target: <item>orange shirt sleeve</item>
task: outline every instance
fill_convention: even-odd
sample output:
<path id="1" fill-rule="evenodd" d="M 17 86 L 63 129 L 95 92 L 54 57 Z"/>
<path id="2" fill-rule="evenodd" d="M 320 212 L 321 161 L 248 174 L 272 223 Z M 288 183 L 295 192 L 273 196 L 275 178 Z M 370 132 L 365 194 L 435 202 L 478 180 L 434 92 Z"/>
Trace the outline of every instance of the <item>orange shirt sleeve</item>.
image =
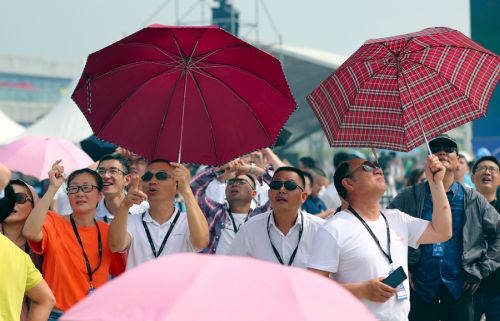
<path id="1" fill-rule="evenodd" d="M 52 211 L 48 211 L 44 223 L 42 227 L 42 239 L 40 242 L 28 241 L 28 243 L 33 252 L 39 255 L 43 255 L 46 249 L 47 249 L 47 245 L 50 241 L 51 236 L 54 235 L 55 228 L 56 224 L 55 219 L 55 215 L 59 215 Z"/>

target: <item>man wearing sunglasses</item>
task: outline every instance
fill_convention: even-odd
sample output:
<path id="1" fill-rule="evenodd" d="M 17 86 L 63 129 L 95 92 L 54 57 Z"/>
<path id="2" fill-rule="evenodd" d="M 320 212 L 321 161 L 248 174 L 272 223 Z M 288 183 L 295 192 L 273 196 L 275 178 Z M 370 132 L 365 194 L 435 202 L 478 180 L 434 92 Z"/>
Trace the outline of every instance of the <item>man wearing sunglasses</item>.
<path id="1" fill-rule="evenodd" d="M 240 160 L 235 160 L 220 168 L 215 168 L 209 167 L 203 170 L 192 179 L 191 185 L 198 203 L 206 217 L 210 228 L 210 238 L 209 245 L 203 251 L 204 253 L 217 254 L 227 254 L 230 246 L 236 234 L 242 225 L 252 216 L 265 212 L 269 209 L 269 202 L 255 209 L 251 209 L 251 202 L 255 198 L 257 193 L 256 189 L 257 181 L 251 174 L 262 176 L 264 182 L 268 184 L 271 180 L 272 171 L 270 169 L 264 170 L 257 166 L 253 166 Z M 207 189 L 210 183 L 217 179 L 217 175 L 222 169 L 224 172 L 221 176 L 230 178 L 226 180 L 225 195 L 225 203 L 220 203 L 212 199 L 207 196 Z"/>
<path id="2" fill-rule="evenodd" d="M 240 228 L 229 250 L 229 255 L 242 256 L 248 256 L 284 265 L 305 268 L 311 251 L 314 235 L 324 220 L 313 215 L 301 211 L 302 203 L 307 199 L 307 194 L 304 190 L 305 180 L 302 170 L 292 167 L 280 167 L 275 172 L 269 186 L 269 199 L 272 210 L 252 218 Z"/>
<path id="3" fill-rule="evenodd" d="M 458 146 L 455 140 L 447 135 L 441 135 L 428 142 L 434 156 L 438 158 L 446 170 L 443 180 L 443 185 L 452 211 L 452 238 L 446 242 L 422 246 L 416 251 L 409 249 L 409 267 L 411 274 L 412 287 L 410 320 L 473 320 L 473 312 L 472 296 L 482 279 L 494 272 L 500 265 L 500 251 L 499 216 L 495 209 L 477 192 L 457 182 L 454 177 L 458 162 Z M 426 220 L 434 220 L 435 196 L 430 192 L 430 183 L 421 183 L 401 191 L 389 206 Z"/>
<path id="4" fill-rule="evenodd" d="M 127 264 L 127 270 L 157 257 L 182 252 L 195 252 L 199 251 L 208 245 L 209 237 L 208 225 L 206 219 L 197 203 L 189 184 L 189 171 L 184 165 L 163 160 L 154 160 L 148 166 L 145 173 L 142 177 L 142 190 L 140 190 L 138 177 L 134 176 L 127 195 L 110 225 L 109 244 L 111 251 L 120 252 L 128 251 Z M 140 204 L 146 198 L 150 205 L 149 210 L 139 215 L 127 215 L 132 204 Z M 174 205 L 174 199 L 177 192 L 182 196 L 186 205 L 186 212 L 180 212 Z"/>
<path id="5" fill-rule="evenodd" d="M 409 284 L 401 278 L 394 288 L 382 282 L 391 272 L 401 267 L 407 272 L 407 245 L 417 247 L 418 244 L 437 242 L 447 240 L 451 234 L 451 212 L 442 183 L 444 168 L 436 157 L 429 157 L 426 166 L 426 176 L 431 181 L 430 186 L 434 198 L 435 214 L 431 223 L 411 216 L 397 210 L 381 210 L 380 202 L 387 188 L 383 173 L 378 164 L 361 159 L 353 159 L 341 164 L 334 174 L 334 182 L 339 195 L 349 204 L 347 209 L 338 213 L 319 229 L 314 242 L 311 257 L 308 265 L 311 270 L 325 276 L 333 278 L 361 300 L 372 313 L 380 320 L 407 320 L 410 305 L 408 301 Z"/>
<path id="6" fill-rule="evenodd" d="M 103 180 L 103 188 L 102 192 L 105 197 L 100 201 L 96 210 L 96 219 L 109 223 L 113 220 L 114 216 L 125 197 L 126 193 L 125 189 L 130 184 L 130 168 L 128 160 L 123 156 L 119 154 L 110 154 L 104 156 L 99 160 L 96 171 L 100 175 Z M 149 205 L 145 200 L 138 205 L 134 204 L 129 210 L 129 214 L 141 214 L 147 210 Z"/>

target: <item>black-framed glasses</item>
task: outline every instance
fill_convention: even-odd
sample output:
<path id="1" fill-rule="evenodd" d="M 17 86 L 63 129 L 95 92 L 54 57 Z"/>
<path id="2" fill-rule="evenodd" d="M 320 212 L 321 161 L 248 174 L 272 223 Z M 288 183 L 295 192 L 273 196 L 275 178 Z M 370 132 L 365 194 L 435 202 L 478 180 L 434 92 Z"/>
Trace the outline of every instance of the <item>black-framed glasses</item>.
<path id="1" fill-rule="evenodd" d="M 286 190 L 291 191 L 295 190 L 297 188 L 301 189 L 303 192 L 304 190 L 305 189 L 293 181 L 289 180 L 285 181 L 274 180 L 269 183 L 269 188 L 273 190 L 279 190 L 283 185 Z"/>
<path id="2" fill-rule="evenodd" d="M 109 175 L 115 177 L 119 175 L 127 175 L 129 174 L 117 168 L 113 167 L 109 168 L 99 168 L 95 171 L 101 176 L 105 176 L 107 172 Z"/>
<path id="3" fill-rule="evenodd" d="M 452 153 L 457 151 L 457 148 L 452 146 L 429 146 L 432 154 L 436 154 L 440 152 L 440 151 L 444 151 L 447 153 Z"/>
<path id="4" fill-rule="evenodd" d="M 20 204 L 24 204 L 28 201 L 30 201 L 32 204 L 33 206 L 33 199 L 29 197 L 26 193 L 18 192 L 20 193 L 15 193 L 15 203 Z"/>
<path id="5" fill-rule="evenodd" d="M 488 171 L 493 174 L 498 174 L 500 171 L 500 169 L 498 167 L 490 166 L 479 166 L 476 168 L 476 172 L 483 173 L 487 171 Z"/>
<path id="6" fill-rule="evenodd" d="M 94 185 L 83 185 L 81 186 L 69 186 L 67 189 L 67 193 L 70 194 L 77 194 L 80 190 L 85 193 L 89 193 L 95 188 L 97 189 L 98 187 Z"/>
<path id="7" fill-rule="evenodd" d="M 357 171 L 360 170 L 362 170 L 366 172 L 372 172 L 376 169 L 380 169 L 380 166 L 376 163 L 369 161 L 365 161 L 359 166 L 354 169 L 348 173 L 347 173 L 345 177 L 349 177 Z"/>
<path id="8" fill-rule="evenodd" d="M 247 180 L 240 178 L 232 178 L 227 180 L 226 183 L 228 186 L 237 185 L 243 185 L 248 184 L 253 190 L 254 188 Z"/>
<path id="9" fill-rule="evenodd" d="M 171 175 L 164 171 L 159 171 L 155 173 L 149 171 L 147 172 L 140 178 L 145 182 L 151 181 L 150 180 L 154 177 L 152 176 L 156 177 L 157 180 L 159 180 L 163 181 L 168 179 L 171 178 Z"/>

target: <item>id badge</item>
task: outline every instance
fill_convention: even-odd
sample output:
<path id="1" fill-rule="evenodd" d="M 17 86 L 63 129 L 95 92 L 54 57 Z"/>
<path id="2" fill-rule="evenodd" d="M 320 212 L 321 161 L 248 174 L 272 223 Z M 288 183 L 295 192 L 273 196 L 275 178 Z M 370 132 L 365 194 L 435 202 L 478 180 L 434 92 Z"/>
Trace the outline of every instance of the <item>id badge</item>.
<path id="1" fill-rule="evenodd" d="M 433 251 L 432 253 L 433 257 L 442 258 L 444 255 L 444 244 L 442 243 L 436 243 L 434 244 L 433 245 Z"/>
<path id="2" fill-rule="evenodd" d="M 400 283 L 396 288 L 396 300 L 398 301 L 402 301 L 408 299 L 408 296 L 406 291 L 404 287 L 404 283 Z M 392 264 L 388 275 L 390 275 L 394 270 L 392 266 Z"/>

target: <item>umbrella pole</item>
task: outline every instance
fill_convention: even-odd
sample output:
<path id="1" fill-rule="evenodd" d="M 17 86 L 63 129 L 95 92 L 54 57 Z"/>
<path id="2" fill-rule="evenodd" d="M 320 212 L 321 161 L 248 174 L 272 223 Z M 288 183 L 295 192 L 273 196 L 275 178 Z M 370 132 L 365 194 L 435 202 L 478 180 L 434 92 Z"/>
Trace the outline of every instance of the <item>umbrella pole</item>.
<path id="1" fill-rule="evenodd" d="M 409 94 L 411 103 L 417 115 L 418 122 L 421 128 L 424 139 L 427 147 L 429 157 L 431 154 L 432 156 L 432 153 L 430 149 L 429 143 L 424 130 L 420 116 L 416 107 L 414 103 L 414 100 L 407 82 L 405 77 L 402 71 L 401 63 L 400 60 L 397 60 L 398 72 L 399 75 L 400 73 L 402 77 Z"/>
<path id="2" fill-rule="evenodd" d="M 185 75 L 185 80 L 183 97 L 183 101 L 182 110 L 180 136 L 179 150 L 177 163 L 181 163 L 182 146 L 183 138 L 184 115 L 185 113 L 186 96 L 187 86 L 187 72 Z"/>
<path id="3" fill-rule="evenodd" d="M 371 147 L 372 152 L 374 156 L 376 163 L 380 165 L 378 158 L 377 152 L 376 151 L 374 147 Z"/>

